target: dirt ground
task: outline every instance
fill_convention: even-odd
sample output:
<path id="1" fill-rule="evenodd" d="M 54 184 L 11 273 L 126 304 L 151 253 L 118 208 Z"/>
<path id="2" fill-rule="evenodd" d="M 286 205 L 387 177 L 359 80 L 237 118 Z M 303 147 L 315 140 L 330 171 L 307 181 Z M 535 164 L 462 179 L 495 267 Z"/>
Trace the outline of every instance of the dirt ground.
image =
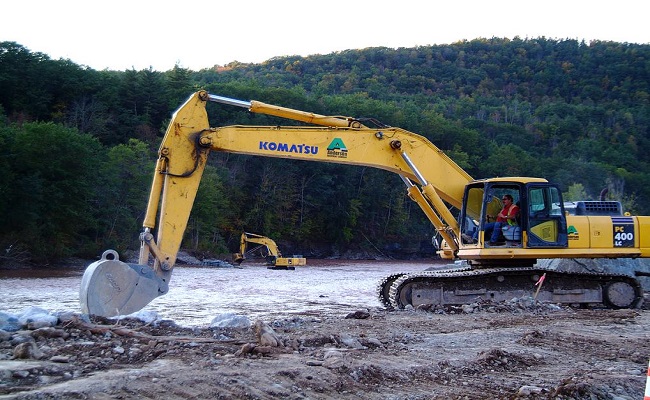
<path id="1" fill-rule="evenodd" d="M 0 399 L 381 399 L 642 399 L 645 387 L 650 350 L 650 312 L 646 306 L 638 310 L 575 309 L 515 302 L 507 304 L 483 304 L 461 310 L 432 311 L 416 310 L 388 311 L 380 308 L 358 311 L 342 317 L 309 314 L 271 321 L 261 321 L 252 328 L 181 328 L 170 322 L 143 323 L 138 321 L 94 319 L 86 322 L 73 313 L 54 327 L 29 329 L 0 337 Z"/>

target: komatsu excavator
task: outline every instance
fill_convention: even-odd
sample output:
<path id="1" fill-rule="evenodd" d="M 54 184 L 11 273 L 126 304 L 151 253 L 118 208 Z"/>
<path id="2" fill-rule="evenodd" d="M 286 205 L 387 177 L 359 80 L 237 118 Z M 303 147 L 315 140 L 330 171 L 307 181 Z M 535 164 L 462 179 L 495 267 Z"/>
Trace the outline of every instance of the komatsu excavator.
<path id="1" fill-rule="evenodd" d="M 295 266 L 306 266 L 306 258 L 299 256 L 287 257 L 283 257 L 276 243 L 270 238 L 261 235 L 245 232 L 241 234 L 240 243 L 240 252 L 233 255 L 233 260 L 236 264 L 240 264 L 246 259 L 246 255 L 259 249 L 262 248 L 266 250 L 263 254 L 269 269 L 295 269 Z M 251 249 L 247 249 L 249 243 L 258 244 L 258 246 Z"/>
<path id="2" fill-rule="evenodd" d="M 643 290 L 637 277 L 609 273 L 565 272 L 536 266 L 537 259 L 574 258 L 602 259 L 638 258 L 650 256 L 650 216 L 582 216 L 566 214 L 560 188 L 542 178 L 508 177 L 475 180 L 425 137 L 397 128 L 354 118 L 339 116 L 327 116 L 251 101 L 238 100 L 197 91 L 175 112 L 160 146 L 143 227 L 138 264 L 123 263 L 115 251 L 107 250 L 98 261 L 88 266 L 81 281 L 80 300 L 83 312 L 101 316 L 127 314 L 140 310 L 155 298 L 167 292 L 181 242 L 209 153 L 213 151 L 373 167 L 393 172 L 401 178 L 411 199 L 417 203 L 443 240 L 439 253 L 442 258 L 450 260 L 449 268 L 413 273 L 396 273 L 383 279 L 378 289 L 379 300 L 388 307 L 400 310 L 408 306 L 465 304 L 481 300 L 501 301 L 534 293 L 538 301 L 587 306 L 594 305 L 616 308 L 636 308 L 643 300 Z M 211 102 L 246 108 L 251 112 L 286 118 L 304 123 L 300 126 L 237 126 L 209 127 L 206 105 Z M 521 210 L 500 244 L 491 245 L 485 231 L 488 217 L 496 215 L 501 208 L 501 200 L 508 193 Z"/>

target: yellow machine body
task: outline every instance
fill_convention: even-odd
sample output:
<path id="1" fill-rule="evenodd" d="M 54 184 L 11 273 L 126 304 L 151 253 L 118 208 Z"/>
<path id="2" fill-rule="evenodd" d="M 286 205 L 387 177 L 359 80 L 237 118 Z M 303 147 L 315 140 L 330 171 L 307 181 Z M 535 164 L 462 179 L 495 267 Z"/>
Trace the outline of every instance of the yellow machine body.
<path id="1" fill-rule="evenodd" d="M 369 128 L 352 117 L 326 116 L 270 105 L 255 101 L 246 102 L 213 95 L 201 90 L 193 94 L 174 114 L 160 147 L 142 232 L 138 268 L 146 268 L 151 262 L 158 290 L 147 290 L 152 298 L 166 292 L 208 155 L 212 151 L 373 167 L 397 174 L 406 186 L 406 193 L 423 211 L 443 240 L 439 254 L 444 258 L 485 263 L 521 261 L 542 258 L 589 258 L 647 257 L 650 253 L 650 217 L 570 216 L 565 214 L 558 188 L 541 178 L 509 177 L 475 180 L 425 137 L 394 127 Z M 209 126 L 206 105 L 209 101 L 246 108 L 250 111 L 305 122 L 316 126 L 226 126 L 213 128 Z M 485 232 L 488 216 L 496 214 L 501 207 L 500 196 L 502 192 L 512 193 L 521 205 L 521 218 L 517 240 L 498 247 L 489 245 Z M 94 304 L 88 312 L 105 316 L 140 307 L 147 302 L 140 297 L 133 306 L 133 288 L 114 288 L 115 293 L 101 297 L 108 299 L 100 307 L 92 297 L 94 292 L 111 288 L 85 287 L 82 291 L 84 304 Z M 302 258 L 281 258 L 278 251 L 276 265 L 305 265 Z M 85 279 L 84 281 L 105 285 L 106 279 Z M 121 274 L 115 262 L 111 262 L 111 274 Z M 88 273 L 102 273 L 108 268 L 95 268 Z M 129 273 L 133 268 L 125 265 L 122 272 Z M 139 274 L 138 279 L 142 281 L 147 274 Z M 451 210 L 461 210 L 459 215 Z"/>

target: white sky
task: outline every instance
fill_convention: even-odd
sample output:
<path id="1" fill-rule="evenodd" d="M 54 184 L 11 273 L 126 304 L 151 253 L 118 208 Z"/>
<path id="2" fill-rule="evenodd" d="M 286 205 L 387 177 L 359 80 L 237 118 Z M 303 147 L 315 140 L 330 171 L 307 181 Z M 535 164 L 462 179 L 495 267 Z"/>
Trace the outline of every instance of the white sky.
<path id="1" fill-rule="evenodd" d="M 403 0 L 399 1 L 369 0 L 194 0 L 186 1 L 117 0 L 100 2 L 91 0 L 16 0 L 4 2 L 0 8 L 0 41 L 16 42 L 34 52 L 45 53 L 53 59 L 65 58 L 97 70 L 152 69 L 165 72 L 178 63 L 181 67 L 197 70 L 236 61 L 258 63 L 276 56 L 326 54 L 336 51 L 381 46 L 397 48 L 451 43 L 465 39 L 504 37 L 536 38 L 543 36 L 553 39 L 604 40 L 633 43 L 650 44 L 650 28 L 648 24 L 650 5 L 646 0 L 546 0 L 542 1 L 510 0 L 481 1 L 477 0 Z"/>

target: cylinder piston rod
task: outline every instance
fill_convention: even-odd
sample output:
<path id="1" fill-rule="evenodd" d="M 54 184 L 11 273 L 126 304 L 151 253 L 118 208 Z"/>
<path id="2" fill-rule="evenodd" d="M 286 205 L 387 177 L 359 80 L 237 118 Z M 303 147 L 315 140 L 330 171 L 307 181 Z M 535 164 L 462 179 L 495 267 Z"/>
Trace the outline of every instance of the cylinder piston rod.
<path id="1" fill-rule="evenodd" d="M 208 100 L 214 102 L 231 105 L 240 107 L 250 109 L 252 104 L 250 101 L 245 101 L 211 94 L 208 94 Z"/>

